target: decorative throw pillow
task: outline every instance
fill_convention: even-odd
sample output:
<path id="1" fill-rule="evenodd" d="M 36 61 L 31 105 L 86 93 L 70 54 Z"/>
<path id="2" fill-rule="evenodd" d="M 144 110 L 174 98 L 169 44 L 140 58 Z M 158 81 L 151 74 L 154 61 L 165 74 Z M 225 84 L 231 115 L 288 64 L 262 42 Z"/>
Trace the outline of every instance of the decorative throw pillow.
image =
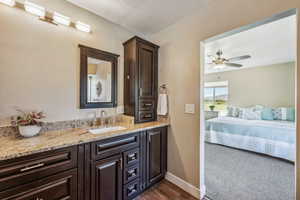
<path id="1" fill-rule="evenodd" d="M 273 109 L 273 118 L 276 120 L 293 121 L 295 121 L 295 108 L 286 108 L 283 107 L 279 108 Z"/>
<path id="2" fill-rule="evenodd" d="M 227 109 L 227 116 L 230 117 L 238 117 L 239 116 L 239 112 L 240 108 L 232 106 L 228 106 Z"/>
<path id="3" fill-rule="evenodd" d="M 253 111 L 253 109 L 251 108 L 243 108 L 245 109 L 241 109 L 240 114 L 240 116 L 239 117 L 243 119 L 250 120 L 261 120 L 261 113 L 263 112 L 259 111 Z"/>
<path id="4" fill-rule="evenodd" d="M 264 108 L 261 113 L 261 116 L 262 120 L 274 120 L 273 113 L 273 109 L 271 108 Z"/>
<path id="5" fill-rule="evenodd" d="M 287 120 L 289 121 L 293 121 L 294 122 L 296 117 L 294 116 L 296 116 L 296 112 L 295 108 L 288 108 Z"/>

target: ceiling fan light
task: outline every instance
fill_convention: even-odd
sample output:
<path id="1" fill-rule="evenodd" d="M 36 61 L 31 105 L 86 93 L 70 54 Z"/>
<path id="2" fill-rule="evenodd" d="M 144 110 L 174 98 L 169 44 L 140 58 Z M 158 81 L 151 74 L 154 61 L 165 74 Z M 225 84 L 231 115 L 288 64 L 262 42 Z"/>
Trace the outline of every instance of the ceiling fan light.
<path id="1" fill-rule="evenodd" d="M 225 68 L 227 67 L 223 64 L 219 64 L 215 66 L 215 70 L 216 69 L 220 70 Z"/>

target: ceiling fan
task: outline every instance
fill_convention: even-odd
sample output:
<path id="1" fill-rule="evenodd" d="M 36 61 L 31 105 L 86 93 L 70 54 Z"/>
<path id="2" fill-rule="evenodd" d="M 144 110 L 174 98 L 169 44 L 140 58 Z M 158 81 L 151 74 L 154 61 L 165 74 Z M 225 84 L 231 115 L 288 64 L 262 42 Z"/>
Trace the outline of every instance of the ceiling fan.
<path id="1" fill-rule="evenodd" d="M 227 66 L 230 67 L 235 67 L 239 68 L 243 66 L 243 65 L 235 63 L 232 62 L 248 59 L 252 57 L 250 55 L 246 55 L 230 58 L 229 59 L 222 57 L 224 51 L 220 50 L 216 52 L 216 56 L 210 55 L 207 57 L 213 57 L 213 59 L 211 63 L 207 63 L 210 65 L 213 65 L 218 68 L 223 68 Z"/>

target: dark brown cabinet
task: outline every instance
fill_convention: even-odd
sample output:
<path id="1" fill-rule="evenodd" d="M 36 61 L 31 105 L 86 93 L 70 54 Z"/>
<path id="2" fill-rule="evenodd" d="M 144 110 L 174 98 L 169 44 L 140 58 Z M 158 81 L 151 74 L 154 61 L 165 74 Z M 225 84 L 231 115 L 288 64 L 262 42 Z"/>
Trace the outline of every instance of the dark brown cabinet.
<path id="1" fill-rule="evenodd" d="M 147 167 L 146 174 L 146 186 L 150 186 L 156 183 L 164 177 L 166 172 L 167 164 L 167 140 L 166 129 L 162 128 L 157 128 L 159 129 L 155 129 L 147 131 L 147 149 L 146 153 L 147 157 L 146 163 Z"/>
<path id="2" fill-rule="evenodd" d="M 0 182 L 1 187 L 0 192 L 0 199 L 4 200 L 72 200 L 77 199 L 78 186 L 77 177 L 78 175 L 76 166 L 77 162 L 77 146 L 54 151 L 41 153 L 12 160 L 2 161 L 0 167 L 2 172 Z M 76 167 L 73 169 L 69 168 Z"/>
<path id="3" fill-rule="evenodd" d="M 34 180 L 36 181 L 31 182 L 27 179 L 27 183 L 18 185 L 18 186 L 10 188 L 4 191 L 0 191 L 0 199 L 3 200 L 73 200 L 77 199 L 77 169 L 73 169 L 68 171 L 67 171 L 54 175 L 45 178 Z"/>
<path id="4" fill-rule="evenodd" d="M 158 52 L 159 46 L 135 36 L 131 39 L 124 43 L 124 90 L 127 95 L 124 96 L 124 108 L 125 114 L 135 117 L 135 123 L 143 122 L 152 121 L 156 120 L 156 109 L 158 90 Z"/>
<path id="5" fill-rule="evenodd" d="M 164 178 L 167 168 L 167 127 L 162 127 L 145 131 L 128 134 L 98 141 L 59 149 L 31 155 L 10 160 L 0 161 L 0 199 L 3 200 L 129 200 L 133 199 L 142 192 Z"/>
<path id="6" fill-rule="evenodd" d="M 167 127 L 162 127 L 160 128 L 150 129 L 150 130 L 107 139 L 95 142 L 90 145 L 91 149 L 91 167 L 92 171 L 89 180 L 92 188 L 91 193 L 91 200 L 119 200 L 120 198 L 124 200 L 130 200 L 134 198 L 139 194 L 164 178 L 167 168 Z"/>
<path id="7" fill-rule="evenodd" d="M 59 172 L 77 167 L 77 146 L 74 146 L 49 152 L 42 153 L 10 160 L 0 162 L 0 191 L 22 184 L 39 179 L 46 177 Z"/>
<path id="8" fill-rule="evenodd" d="M 91 183 L 92 189 L 92 200 L 122 200 L 122 156 L 120 153 L 119 155 L 113 156 L 109 158 L 94 162 L 92 168 L 92 176 L 91 174 L 92 180 L 92 185 Z"/>

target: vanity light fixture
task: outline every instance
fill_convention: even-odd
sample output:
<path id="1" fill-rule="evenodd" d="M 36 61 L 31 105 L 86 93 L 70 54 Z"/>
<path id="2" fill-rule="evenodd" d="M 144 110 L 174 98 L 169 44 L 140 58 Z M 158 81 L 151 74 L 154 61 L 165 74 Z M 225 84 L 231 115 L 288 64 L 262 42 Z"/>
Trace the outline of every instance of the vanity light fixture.
<path id="1" fill-rule="evenodd" d="M 15 0 L 0 0 L 0 3 L 3 3 L 4 4 L 12 7 L 15 6 L 16 3 Z"/>
<path id="2" fill-rule="evenodd" d="M 67 25 L 65 26 L 70 26 L 71 22 L 70 17 L 68 17 L 56 12 L 54 12 L 53 17 L 53 21 L 58 24 Z"/>
<path id="3" fill-rule="evenodd" d="M 88 25 L 79 21 L 77 21 L 75 25 L 76 29 L 77 29 L 84 32 L 90 33 L 91 31 L 90 25 Z"/>
<path id="4" fill-rule="evenodd" d="M 44 18 L 46 14 L 46 9 L 43 7 L 28 1 L 25 1 L 24 6 L 26 11 L 34 15 L 36 15 L 40 17 L 40 18 Z"/>
<path id="5" fill-rule="evenodd" d="M 47 11 L 46 8 L 27 0 L 24 1 L 24 3 L 21 3 L 15 0 L 0 0 L 0 3 L 13 7 L 17 4 L 17 7 L 24 6 L 25 11 L 34 15 L 38 16 L 41 21 L 47 22 L 54 25 L 62 24 L 63 25 L 69 26 L 76 29 L 84 32 L 91 33 L 91 26 L 82 22 L 78 21 L 75 23 L 71 21 L 70 17 L 68 17 L 57 12 L 52 13 L 52 12 Z"/>

